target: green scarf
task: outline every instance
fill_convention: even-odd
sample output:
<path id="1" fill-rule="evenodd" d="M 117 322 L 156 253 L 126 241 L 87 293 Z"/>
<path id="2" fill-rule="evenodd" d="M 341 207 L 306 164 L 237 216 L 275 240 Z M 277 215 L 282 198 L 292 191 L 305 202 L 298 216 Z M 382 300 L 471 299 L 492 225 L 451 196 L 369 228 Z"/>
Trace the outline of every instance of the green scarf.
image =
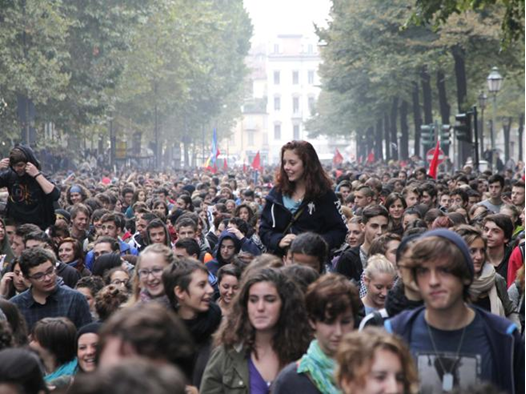
<path id="1" fill-rule="evenodd" d="M 323 353 L 318 344 L 318 340 L 313 340 L 310 344 L 309 348 L 306 354 L 300 359 L 297 370 L 298 373 L 308 373 L 308 374 L 318 390 L 323 394 L 341 394 L 340 390 L 336 386 L 334 378 L 335 361 Z"/>

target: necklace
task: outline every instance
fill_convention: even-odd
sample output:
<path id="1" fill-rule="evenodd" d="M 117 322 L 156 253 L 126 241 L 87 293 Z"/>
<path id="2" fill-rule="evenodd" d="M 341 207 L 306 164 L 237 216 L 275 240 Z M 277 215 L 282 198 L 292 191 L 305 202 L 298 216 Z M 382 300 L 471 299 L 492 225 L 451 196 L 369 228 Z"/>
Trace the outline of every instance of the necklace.
<path id="1" fill-rule="evenodd" d="M 440 357 L 438 357 L 438 351 L 434 341 L 432 333 L 429 325 L 426 321 L 426 325 L 433 349 L 436 355 L 438 361 L 443 372 L 444 372 L 442 380 L 442 388 L 444 392 L 449 392 L 453 389 L 453 385 L 454 381 L 452 372 L 459 359 L 459 355 L 461 350 L 467 325 L 463 328 L 460 341 L 455 356 L 455 361 L 452 365 L 449 371 L 446 371 Z"/>

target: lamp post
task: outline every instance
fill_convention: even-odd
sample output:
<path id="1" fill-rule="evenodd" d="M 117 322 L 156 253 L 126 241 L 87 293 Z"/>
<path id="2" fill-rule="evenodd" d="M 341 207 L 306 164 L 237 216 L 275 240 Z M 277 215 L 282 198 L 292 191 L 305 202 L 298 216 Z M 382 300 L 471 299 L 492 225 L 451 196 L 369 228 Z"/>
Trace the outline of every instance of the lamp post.
<path id="1" fill-rule="evenodd" d="M 487 95 L 482 91 L 481 91 L 478 97 L 478 101 L 479 107 L 481 111 L 480 134 L 480 153 L 481 157 L 483 157 L 484 149 L 484 111 L 486 107 L 487 101 Z"/>
<path id="2" fill-rule="evenodd" d="M 490 73 L 487 78 L 488 90 L 493 96 L 492 120 L 491 137 L 492 163 L 492 168 L 494 171 L 496 162 L 495 147 L 495 140 L 496 118 L 497 95 L 501 88 L 502 84 L 503 78 L 499 72 L 497 67 L 493 67 Z"/>

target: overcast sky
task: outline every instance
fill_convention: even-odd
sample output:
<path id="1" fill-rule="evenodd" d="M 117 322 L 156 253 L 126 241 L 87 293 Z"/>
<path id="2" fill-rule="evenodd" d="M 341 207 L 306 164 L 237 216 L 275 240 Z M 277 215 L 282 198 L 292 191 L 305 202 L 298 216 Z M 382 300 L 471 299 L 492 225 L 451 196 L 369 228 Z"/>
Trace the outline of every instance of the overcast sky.
<path id="1" fill-rule="evenodd" d="M 266 41 L 270 38 L 278 34 L 295 34 L 300 33 L 306 35 L 314 35 L 313 23 L 325 26 L 328 17 L 331 4 L 331 0 L 244 0 L 245 8 L 251 17 L 254 28 L 254 34 L 253 43 L 257 42 Z"/>

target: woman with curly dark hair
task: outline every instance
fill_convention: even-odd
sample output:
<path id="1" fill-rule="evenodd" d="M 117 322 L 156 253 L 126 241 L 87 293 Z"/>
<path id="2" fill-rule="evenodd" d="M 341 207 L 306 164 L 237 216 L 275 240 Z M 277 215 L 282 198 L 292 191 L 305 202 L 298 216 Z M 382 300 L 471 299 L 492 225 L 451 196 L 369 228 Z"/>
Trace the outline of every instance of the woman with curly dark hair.
<path id="1" fill-rule="evenodd" d="M 344 242 L 347 231 L 340 202 L 332 189 L 332 182 L 322 166 L 314 147 L 306 141 L 290 141 L 281 148 L 281 165 L 276 175 L 275 186 L 266 197 L 266 203 L 262 213 L 259 234 L 264 245 L 271 251 L 277 254 L 283 255 L 285 249 L 289 247 L 297 234 L 310 231 L 321 235 L 328 244 L 330 250 L 338 248 Z"/>
<path id="2" fill-rule="evenodd" d="M 77 239 L 71 238 L 65 238 L 59 242 L 58 249 L 58 254 L 59 260 L 68 265 L 74 268 L 79 271 L 82 277 L 89 276 L 91 275 L 91 272 L 86 268 L 85 263 L 85 255 L 81 243 Z"/>
<path id="3" fill-rule="evenodd" d="M 215 393 L 268 393 L 274 380 L 280 371 L 289 363 L 301 357 L 307 349 L 312 337 L 305 307 L 303 294 L 297 285 L 283 273 L 273 268 L 263 268 L 249 273 L 243 282 L 228 319 L 224 322 L 216 336 L 217 347 L 212 354 L 205 370 L 201 384 L 200 394 Z"/>

